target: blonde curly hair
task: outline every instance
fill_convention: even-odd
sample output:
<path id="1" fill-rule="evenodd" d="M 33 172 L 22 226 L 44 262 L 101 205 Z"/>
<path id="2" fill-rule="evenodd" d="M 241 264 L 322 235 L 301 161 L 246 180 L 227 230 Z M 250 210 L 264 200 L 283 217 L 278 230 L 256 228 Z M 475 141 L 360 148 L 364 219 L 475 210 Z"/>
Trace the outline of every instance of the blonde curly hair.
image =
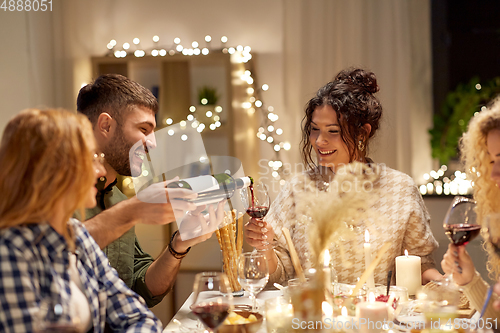
<path id="1" fill-rule="evenodd" d="M 464 163 L 468 178 L 472 180 L 474 185 L 474 197 L 477 202 L 476 211 L 479 222 L 483 224 L 487 215 L 500 212 L 500 189 L 490 176 L 492 171 L 491 159 L 488 153 L 487 146 L 487 137 L 489 132 L 494 129 L 500 129 L 500 97 L 497 97 L 487 109 L 476 114 L 471 120 L 468 126 L 468 130 L 462 137 L 460 141 L 461 158 Z M 490 278 L 498 279 L 500 276 L 500 260 L 495 253 L 493 247 L 489 242 L 485 242 L 484 247 L 488 254 L 487 268 L 489 273 Z"/>

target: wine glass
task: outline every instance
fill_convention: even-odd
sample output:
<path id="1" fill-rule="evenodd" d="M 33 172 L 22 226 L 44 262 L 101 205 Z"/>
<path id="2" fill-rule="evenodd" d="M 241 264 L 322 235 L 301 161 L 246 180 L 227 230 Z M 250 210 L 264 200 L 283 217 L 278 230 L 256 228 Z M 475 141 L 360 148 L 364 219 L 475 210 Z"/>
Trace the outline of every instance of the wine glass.
<path id="1" fill-rule="evenodd" d="M 243 288 L 250 293 L 250 298 L 252 301 L 252 311 L 256 313 L 257 309 L 256 295 L 266 286 L 269 279 L 269 269 L 267 259 L 264 253 L 260 252 L 247 252 L 240 255 L 238 263 L 238 281 Z"/>
<path id="2" fill-rule="evenodd" d="M 259 181 L 252 184 L 248 187 L 241 190 L 241 197 L 242 203 L 246 211 L 249 216 L 258 220 L 262 220 L 266 215 L 269 209 L 270 205 L 270 197 L 268 193 L 268 190 L 266 185 L 260 181 Z M 271 244 L 268 241 L 267 245 Z"/>
<path id="3" fill-rule="evenodd" d="M 475 200 L 461 196 L 456 196 L 453 200 L 448 210 L 443 223 L 443 228 L 451 243 L 452 243 L 456 246 L 465 246 L 472 240 L 479 235 L 481 226 L 477 224 L 476 214 L 474 209 L 476 204 Z M 450 273 L 446 279 L 449 282 L 453 282 L 452 275 Z"/>
<path id="4" fill-rule="evenodd" d="M 193 287 L 194 301 L 190 308 L 195 315 L 200 319 L 209 332 L 215 332 L 233 309 L 232 292 L 227 276 L 223 273 L 219 272 L 203 272 L 196 275 Z"/>
<path id="5" fill-rule="evenodd" d="M 79 316 L 73 303 L 64 304 L 54 297 L 47 297 L 42 299 L 39 305 L 39 310 L 35 318 L 36 328 L 33 330 L 37 333 L 51 332 L 56 333 L 80 333 L 84 331 L 84 328 Z"/>

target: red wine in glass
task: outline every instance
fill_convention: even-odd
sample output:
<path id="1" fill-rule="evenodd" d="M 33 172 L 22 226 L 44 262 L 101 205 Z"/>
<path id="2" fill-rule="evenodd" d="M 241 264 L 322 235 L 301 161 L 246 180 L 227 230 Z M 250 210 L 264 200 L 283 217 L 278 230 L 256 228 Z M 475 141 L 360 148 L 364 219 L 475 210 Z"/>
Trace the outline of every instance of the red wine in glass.
<path id="1" fill-rule="evenodd" d="M 259 206 L 251 206 L 253 207 L 249 207 L 246 212 L 247 212 L 248 215 L 254 218 L 261 219 L 266 215 L 269 209 L 269 207 Z"/>
<path id="2" fill-rule="evenodd" d="M 455 196 L 448 210 L 443 223 L 443 228 L 451 243 L 457 246 L 464 246 L 478 235 L 481 227 L 476 222 L 477 217 L 475 211 L 476 202 L 472 199 L 461 196 Z M 453 282 L 453 274 L 449 274 L 442 282 L 446 284 Z"/>
<path id="3" fill-rule="evenodd" d="M 230 311 L 230 307 L 228 304 L 214 303 L 211 302 L 207 303 L 202 303 L 197 305 L 192 308 L 193 313 L 200 319 L 205 326 L 213 330 L 219 327 L 227 317 Z"/>
<path id="4" fill-rule="evenodd" d="M 232 290 L 228 278 L 226 274 L 219 272 L 203 272 L 196 275 L 193 287 L 194 301 L 190 308 L 194 314 L 198 317 L 208 331 L 213 333 L 220 326 L 232 310 L 233 306 Z"/>
<path id="5" fill-rule="evenodd" d="M 457 246 L 466 245 L 472 240 L 478 236 L 481 228 L 482 227 L 478 225 L 462 224 L 453 224 L 451 225 L 444 225 L 445 233 L 449 239 L 453 244 Z"/>

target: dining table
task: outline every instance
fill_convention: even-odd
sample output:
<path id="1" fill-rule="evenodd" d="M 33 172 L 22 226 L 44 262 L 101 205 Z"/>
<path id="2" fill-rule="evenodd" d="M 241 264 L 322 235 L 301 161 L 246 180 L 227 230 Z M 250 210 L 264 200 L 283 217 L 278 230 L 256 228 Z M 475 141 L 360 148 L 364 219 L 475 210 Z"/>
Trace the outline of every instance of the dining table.
<path id="1" fill-rule="evenodd" d="M 179 332 L 183 333 L 190 332 L 204 332 L 205 330 L 202 324 L 192 312 L 190 308 L 194 300 L 194 294 L 192 293 L 187 299 L 165 328 L 164 328 L 163 333 L 174 332 Z M 264 316 L 264 310 L 265 300 L 277 297 L 283 295 L 281 290 L 266 290 L 259 293 L 257 296 L 258 311 Z M 246 291 L 242 297 L 233 297 L 233 303 L 235 308 L 242 307 L 251 307 L 252 303 L 247 292 Z M 412 331 L 409 329 L 405 329 L 401 326 L 397 326 L 392 332 L 407 333 Z M 262 325 L 256 333 L 267 333 L 265 315 Z M 411 318 L 417 321 L 422 321 L 426 319 L 420 316 L 410 317 L 406 317 L 406 319 Z M 476 322 L 479 318 L 479 313 L 475 312 L 473 318 Z M 493 330 L 481 330 L 484 332 L 493 333 Z M 462 319 L 468 323 L 469 319 Z"/>

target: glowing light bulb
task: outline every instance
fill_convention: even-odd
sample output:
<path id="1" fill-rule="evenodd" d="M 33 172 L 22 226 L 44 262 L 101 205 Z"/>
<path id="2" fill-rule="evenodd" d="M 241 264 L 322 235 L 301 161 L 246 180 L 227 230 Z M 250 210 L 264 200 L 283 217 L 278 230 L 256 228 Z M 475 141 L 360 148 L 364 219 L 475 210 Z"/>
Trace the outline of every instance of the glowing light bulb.
<path id="1" fill-rule="evenodd" d="M 197 41 L 193 41 L 192 43 L 192 47 L 195 48 L 197 48 L 199 45 Z"/>
<path id="2" fill-rule="evenodd" d="M 203 48 L 201 52 L 203 55 L 208 55 L 209 53 L 209 49 L 207 48 Z"/>
<path id="3" fill-rule="evenodd" d="M 116 40 L 113 39 L 108 43 L 114 47 L 115 46 L 116 46 L 117 43 Z"/>
<path id="4" fill-rule="evenodd" d="M 170 129 L 169 131 L 168 129 L 168 134 L 171 136 L 173 136 L 175 132 L 173 131 L 175 130 Z"/>
<path id="5" fill-rule="evenodd" d="M 161 56 L 165 56 L 167 52 L 166 51 L 165 49 L 161 49 L 159 52 L 160 57 Z"/>
<path id="6" fill-rule="evenodd" d="M 155 57 L 159 55 L 159 51 L 155 49 L 151 51 L 151 55 Z"/>
<path id="7" fill-rule="evenodd" d="M 128 43 L 124 43 L 123 45 L 123 49 L 127 50 L 128 49 L 130 48 L 130 44 Z"/>
<path id="8" fill-rule="evenodd" d="M 181 137 L 182 142 L 183 141 L 186 141 L 188 138 L 189 137 L 185 134 L 184 133 Z"/>
<path id="9" fill-rule="evenodd" d="M 169 125 L 173 123 L 173 120 L 170 118 L 169 117 L 166 121 L 167 124 Z"/>
<path id="10" fill-rule="evenodd" d="M 193 55 L 200 55 L 201 51 L 199 48 L 195 48 L 197 49 L 194 49 L 193 53 L 195 54 Z"/>
<path id="11" fill-rule="evenodd" d="M 181 42 L 180 38 L 176 37 L 175 39 L 174 37 L 174 42 L 175 44 L 179 44 Z"/>
<path id="12" fill-rule="evenodd" d="M 114 56 L 117 58 L 120 58 L 121 56 L 121 51 L 118 50 L 114 52 Z"/>
<path id="13" fill-rule="evenodd" d="M 196 111 L 196 107 L 194 106 L 190 106 L 189 111 L 191 112 L 195 112 Z"/>
<path id="14" fill-rule="evenodd" d="M 267 127 L 267 128 L 269 132 L 273 132 L 274 130 L 274 126 L 270 125 Z"/>
<path id="15" fill-rule="evenodd" d="M 221 110 L 223 110 L 221 106 L 216 106 L 215 109 L 215 111 L 219 113 L 223 111 Z"/>
<path id="16" fill-rule="evenodd" d="M 213 116 L 211 115 L 213 115 L 211 111 L 207 111 L 206 114 L 206 116 L 209 118 Z"/>
<path id="17" fill-rule="evenodd" d="M 269 136 L 268 138 L 267 136 L 267 140 L 270 144 L 271 143 L 274 141 L 273 137 Z"/>
<path id="18" fill-rule="evenodd" d="M 263 101 L 258 100 L 256 101 L 255 102 L 255 106 L 257 107 L 261 107 L 263 103 L 261 102 Z"/>
<path id="19" fill-rule="evenodd" d="M 262 88 L 263 91 L 267 91 L 269 88 L 270 87 L 266 84 L 264 84 L 263 83 Z"/>
<path id="20" fill-rule="evenodd" d="M 188 122 L 189 121 L 192 121 L 194 118 L 195 117 L 191 114 L 190 113 L 187 117 Z"/>
<path id="21" fill-rule="evenodd" d="M 206 35 L 205 38 L 205 40 L 207 43 L 212 41 L 210 40 L 212 39 L 210 35 Z"/>
<path id="22" fill-rule="evenodd" d="M 236 49 L 236 50 L 240 52 L 244 50 L 242 49 L 244 49 L 242 45 L 238 45 Z"/>
<path id="23" fill-rule="evenodd" d="M 248 88 L 247 89 L 247 93 L 249 94 L 253 94 L 254 92 L 254 88 L 250 88 L 252 87 Z"/>
<path id="24" fill-rule="evenodd" d="M 229 39 L 225 36 L 223 36 L 222 35 L 221 40 L 222 43 L 226 43 L 228 40 Z"/>
<path id="25" fill-rule="evenodd" d="M 274 148 L 275 151 L 280 151 L 281 147 L 279 145 L 275 145 Z"/>
<path id="26" fill-rule="evenodd" d="M 284 147 L 283 148 L 288 151 L 289 150 L 291 149 L 291 144 L 289 142 L 285 142 L 284 145 Z"/>
<path id="27" fill-rule="evenodd" d="M 134 44 L 136 45 L 140 43 L 140 39 L 138 38 L 134 38 L 133 41 Z"/>
<path id="28" fill-rule="evenodd" d="M 200 101 L 202 105 L 206 105 L 208 103 L 208 99 L 204 98 L 203 97 Z"/>
<path id="29" fill-rule="evenodd" d="M 153 42 L 157 43 L 159 40 L 159 36 L 155 35 L 155 37 L 154 35 L 152 39 L 153 41 Z"/>
<path id="30" fill-rule="evenodd" d="M 475 85 L 475 87 L 477 90 L 481 90 L 482 86 L 481 88 L 481 83 L 480 85 L 479 83 Z"/>
<path id="31" fill-rule="evenodd" d="M 228 50 L 229 55 L 230 54 L 234 54 L 235 53 L 235 49 L 232 47 L 231 46 Z"/>
<path id="32" fill-rule="evenodd" d="M 277 130 L 276 128 L 276 133 L 277 135 L 281 135 L 283 132 L 284 131 L 280 128 L 278 128 Z"/>
<path id="33" fill-rule="evenodd" d="M 184 49 L 182 45 L 178 45 L 177 44 L 176 49 L 178 52 L 182 52 Z"/>
<path id="34" fill-rule="evenodd" d="M 248 52 L 247 53 L 251 52 L 251 47 L 249 46 L 245 46 L 244 48 L 244 52 Z"/>

